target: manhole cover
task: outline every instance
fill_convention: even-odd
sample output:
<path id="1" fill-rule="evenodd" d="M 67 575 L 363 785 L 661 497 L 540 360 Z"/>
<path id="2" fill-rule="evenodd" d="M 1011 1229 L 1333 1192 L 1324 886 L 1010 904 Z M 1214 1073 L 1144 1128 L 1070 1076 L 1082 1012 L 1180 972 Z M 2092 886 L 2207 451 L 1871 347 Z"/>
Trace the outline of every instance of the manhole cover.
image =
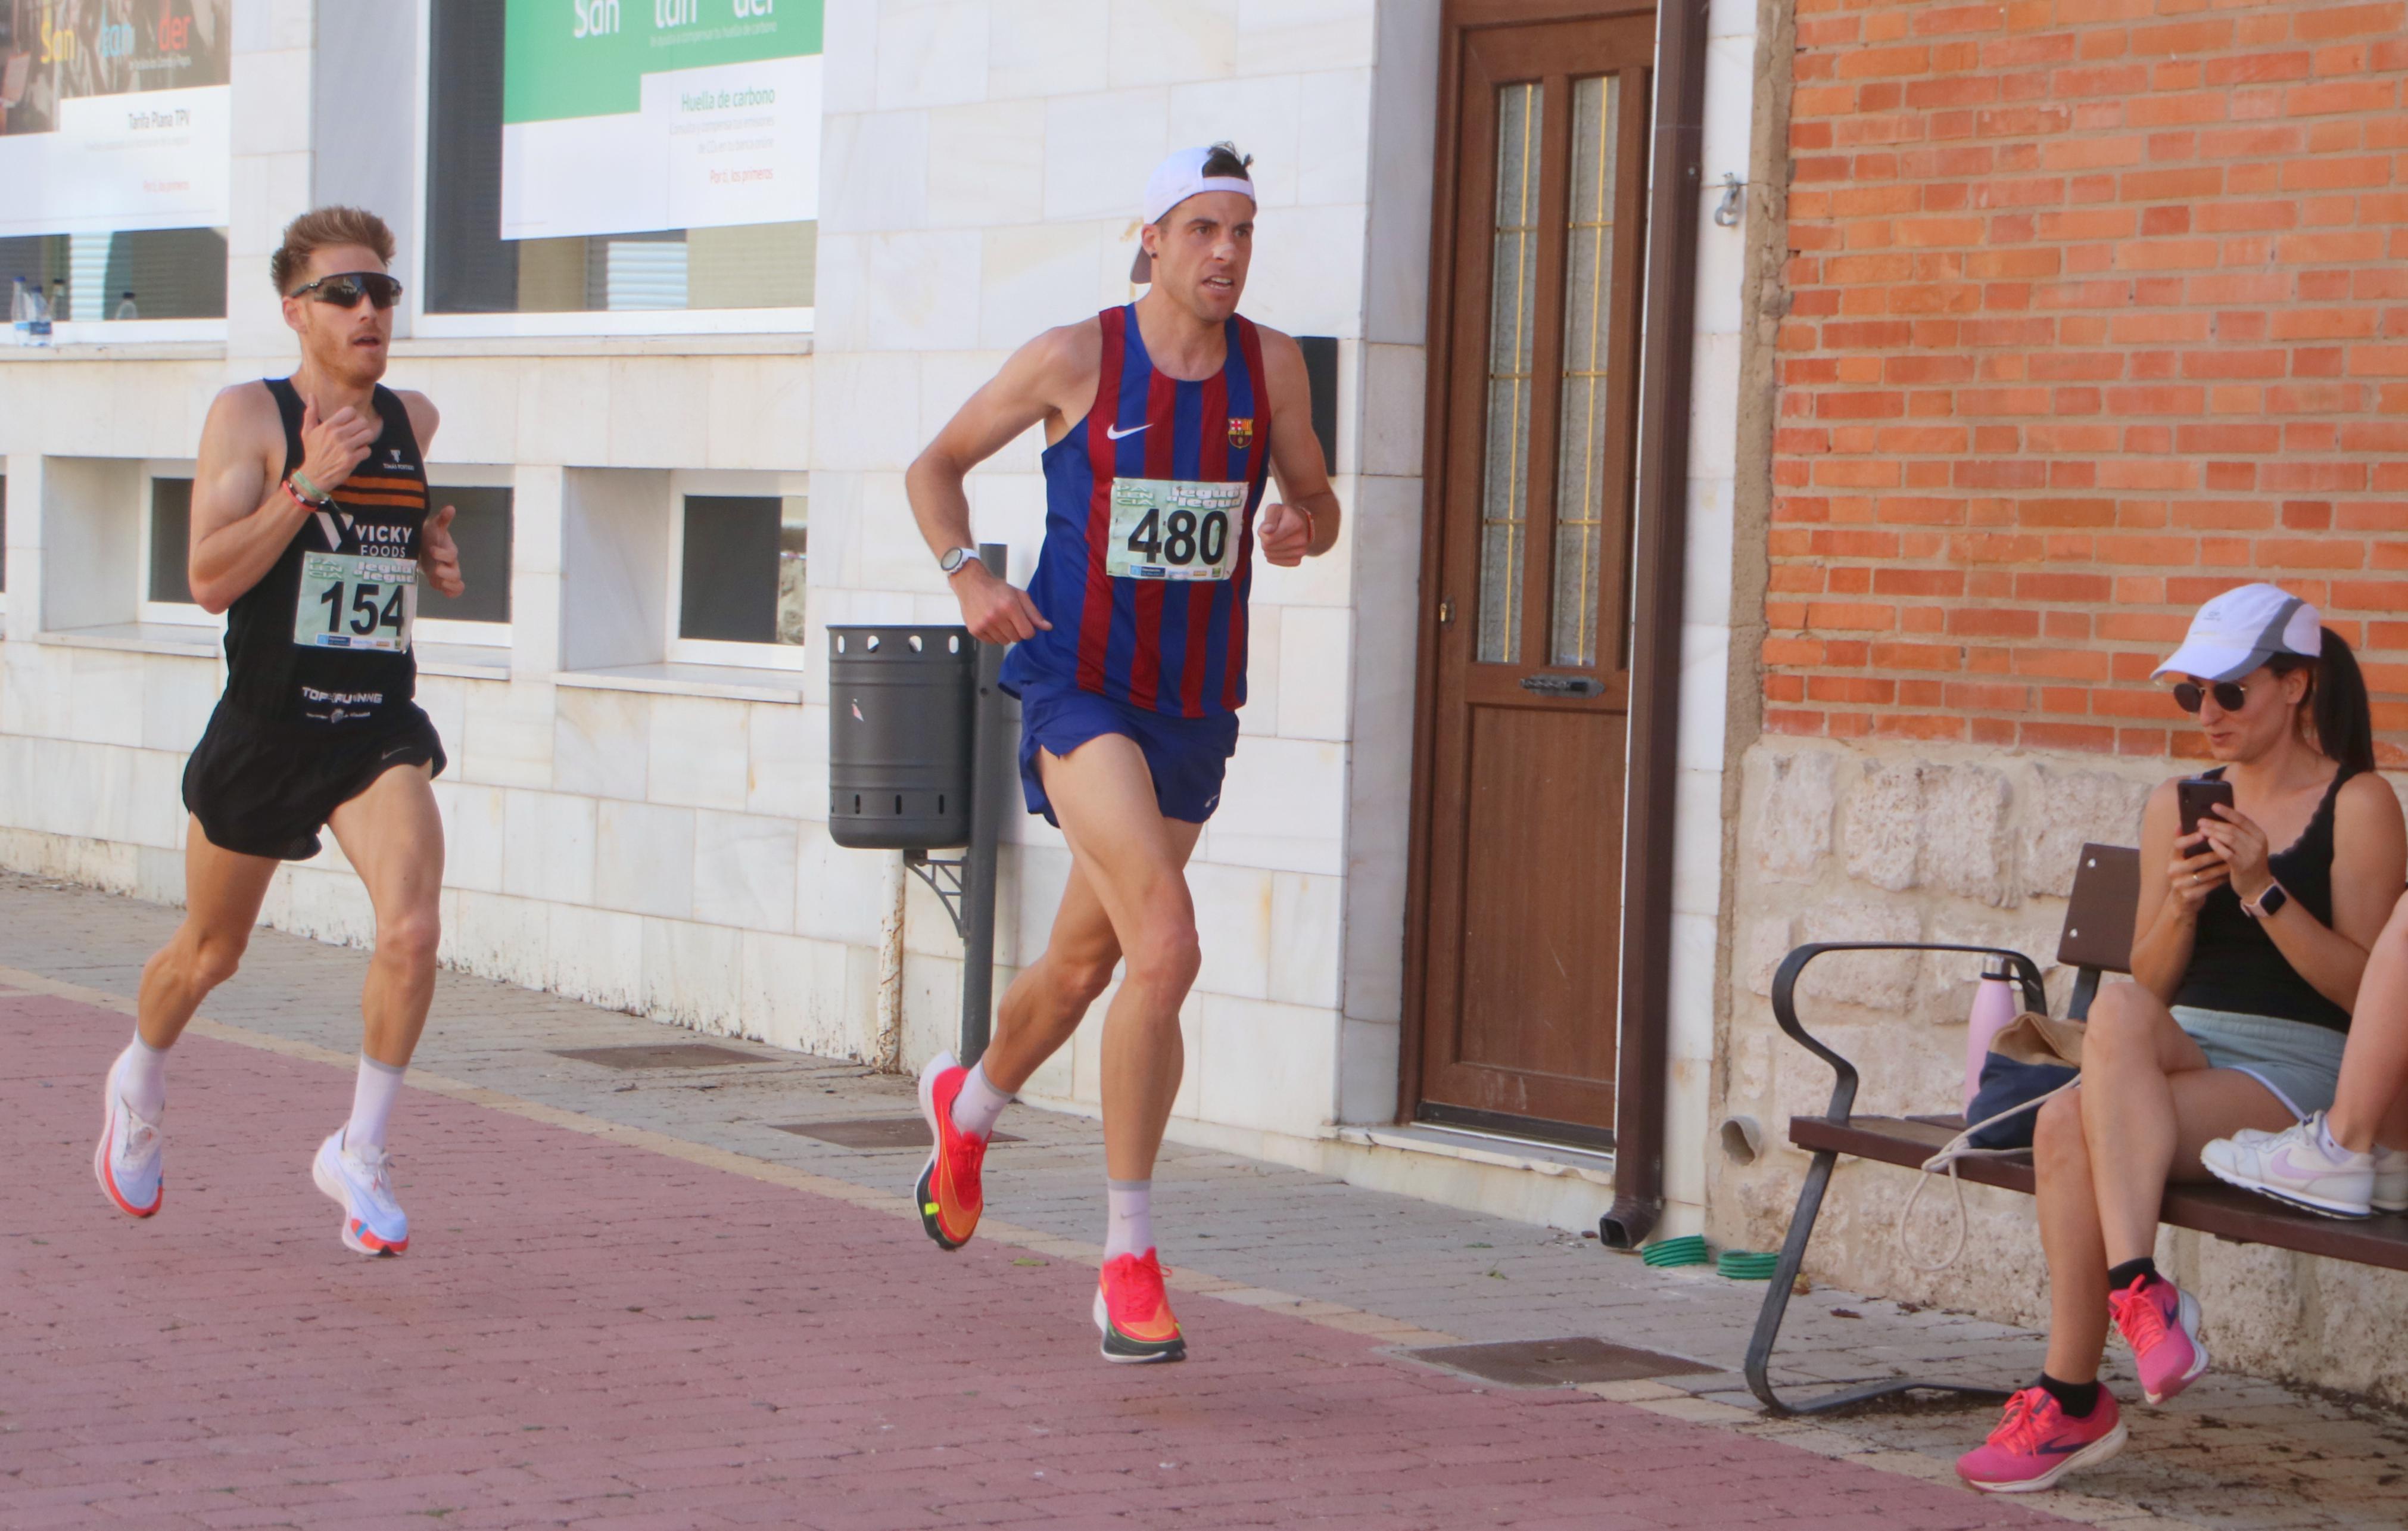
<path id="1" fill-rule="evenodd" d="M 1503 1385 L 1529 1387 L 1640 1379 L 1658 1377 L 1713 1373 L 1721 1368 L 1677 1356 L 1608 1343 L 1592 1337 L 1580 1337 L 1427 1348 L 1406 1352 L 1413 1357 Z"/>
<path id="2" fill-rule="evenodd" d="M 777 1060 L 711 1044 L 655 1044 L 554 1050 L 554 1056 L 617 1069 L 640 1070 L 716 1067 L 773 1062 Z"/>
<path id="3" fill-rule="evenodd" d="M 776 1124 L 775 1130 L 816 1139 L 845 1148 L 867 1150 L 930 1148 L 931 1138 L 924 1119 L 915 1116 Z M 996 1131 L 989 1139 L 992 1144 L 1021 1141 L 1011 1134 Z"/>

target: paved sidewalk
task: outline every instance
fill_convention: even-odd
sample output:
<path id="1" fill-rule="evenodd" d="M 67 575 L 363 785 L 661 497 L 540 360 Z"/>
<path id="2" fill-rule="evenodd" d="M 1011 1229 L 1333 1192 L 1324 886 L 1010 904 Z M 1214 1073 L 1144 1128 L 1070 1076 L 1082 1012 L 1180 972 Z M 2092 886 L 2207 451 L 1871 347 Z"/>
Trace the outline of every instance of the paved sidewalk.
<path id="1" fill-rule="evenodd" d="M 947 1258 L 924 1241 L 904 1200 L 919 1152 L 851 1150 L 774 1130 L 775 1123 L 910 1114 L 909 1085 L 853 1067 L 744 1047 L 767 1062 L 696 1072 L 626 1074 L 557 1057 L 551 1048 L 689 1039 L 653 1022 L 449 974 L 394 1132 L 415 1243 L 397 1263 L 349 1257 L 305 1171 L 308 1149 L 344 1111 L 363 955 L 265 932 L 171 1065 L 169 1206 L 147 1226 L 108 1215 L 88 1177 L 93 1094 L 143 958 L 174 924 L 172 910 L 0 875 L 0 1030 L 8 1050 L 0 1196 L 0 1524 L 81 1525 L 130 1514 L 152 1524 L 662 1524 L 1176 1525 L 2043 1525 L 2051 1515 L 2116 1525 L 2399 1526 L 2408 1437 L 2399 1418 L 2219 1375 L 2164 1414 L 2133 1411 L 2134 1447 L 2070 1493 L 2002 1504 L 1955 1488 L 1946 1463 L 1988 1425 L 1987 1411 L 1919 1410 L 1813 1425 L 1762 1420 L 1728 1374 L 1581 1390 L 1496 1390 L 1396 1356 L 1424 1343 L 1592 1335 L 1735 1366 L 1760 1289 L 1601 1253 L 1594 1244 L 1231 1157 L 1172 1148 L 1160 1173 L 1163 1226 L 1197 1359 L 1179 1368 L 1106 1368 L 1086 1322 L 1101 1157 L 1092 1123 L 1019 1109 L 990 1161 L 990 1219 L 976 1245 Z M 1820 1291 L 1792 1308 L 1796 1377 L 1840 1379 L 1896 1366 L 2014 1378 L 2033 1365 L 2032 1336 Z"/>

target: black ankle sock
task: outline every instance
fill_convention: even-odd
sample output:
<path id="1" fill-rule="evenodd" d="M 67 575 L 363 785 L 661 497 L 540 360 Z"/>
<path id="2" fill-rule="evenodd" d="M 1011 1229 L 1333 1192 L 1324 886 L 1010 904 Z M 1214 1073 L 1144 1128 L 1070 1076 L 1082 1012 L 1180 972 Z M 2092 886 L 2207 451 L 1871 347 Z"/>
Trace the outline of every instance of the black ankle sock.
<path id="1" fill-rule="evenodd" d="M 2059 1380 L 2043 1372 L 2038 1379 L 2038 1385 L 2052 1395 L 2070 1418 L 2087 1418 L 2096 1409 L 2101 1387 L 2097 1380 L 2078 1384 Z"/>
<path id="2" fill-rule="evenodd" d="M 2108 1274 L 2109 1284 L 2112 1291 L 2121 1292 L 2128 1290 L 2135 1280 L 2144 1277 L 2154 1279 L 2162 1279 L 2152 1257 L 2144 1256 L 2112 1266 Z"/>

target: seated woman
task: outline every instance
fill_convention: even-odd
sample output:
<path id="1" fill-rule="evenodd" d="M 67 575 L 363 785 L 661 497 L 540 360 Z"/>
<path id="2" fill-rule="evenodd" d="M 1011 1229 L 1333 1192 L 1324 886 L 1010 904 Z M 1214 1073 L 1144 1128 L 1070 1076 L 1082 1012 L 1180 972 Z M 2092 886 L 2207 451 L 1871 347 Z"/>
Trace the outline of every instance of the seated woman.
<path id="1" fill-rule="evenodd" d="M 2204 1146 L 2200 1155 L 2205 1167 L 2225 1181 L 2315 1211 L 2345 1219 L 2408 1210 L 2408 898 L 2401 899 L 2366 961 L 2331 1106 L 2275 1134 L 2245 1129 Z"/>
<path id="2" fill-rule="evenodd" d="M 2329 1105 L 2367 957 L 2408 875 L 2408 829 L 2394 793 L 2373 771 L 2372 731 L 2366 692 L 2349 647 L 2303 601 L 2262 583 L 2222 594 L 2199 610 L 2183 645 L 2155 673 L 2173 677 L 2175 701 L 2195 714 L 2234 801 L 2185 836 L 2172 780 L 2155 790 L 2143 813 L 2141 865 L 2164 871 L 2142 879 L 2128 982 L 2102 989 L 2088 1014 L 2079 1087 L 2042 1106 L 2034 1132 L 2039 1217 L 2052 1290 L 2046 1365 L 2037 1383 L 2016 1394 L 1986 1443 L 1958 1459 L 1958 1473 L 1976 1489 L 2034 1491 L 2114 1454 L 2127 1437 L 2116 1402 L 2097 1381 L 2110 1321 L 2130 1345 L 2146 1400 L 2162 1404 L 2206 1369 L 2198 1303 L 2155 1270 L 2157 1214 L 2169 1179 L 2202 1179 L 2201 1148 L 2240 1129 L 2280 1130 Z"/>

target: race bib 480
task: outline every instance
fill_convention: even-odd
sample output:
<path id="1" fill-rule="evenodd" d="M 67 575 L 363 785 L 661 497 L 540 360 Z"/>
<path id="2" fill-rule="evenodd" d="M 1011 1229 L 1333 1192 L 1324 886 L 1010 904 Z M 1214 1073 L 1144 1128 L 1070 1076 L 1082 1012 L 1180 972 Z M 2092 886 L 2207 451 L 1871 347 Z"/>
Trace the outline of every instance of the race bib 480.
<path id="1" fill-rule="evenodd" d="M 307 646 L 399 653 L 408 651 L 416 604 L 416 560 L 311 552 L 304 554 L 294 630 L 294 643 Z"/>
<path id="2" fill-rule="evenodd" d="M 1173 581 L 1225 581 L 1232 577 L 1248 489 L 1245 482 L 1205 482 L 1117 478 L 1111 491 L 1111 519 L 1105 570 L 1113 577 Z"/>

